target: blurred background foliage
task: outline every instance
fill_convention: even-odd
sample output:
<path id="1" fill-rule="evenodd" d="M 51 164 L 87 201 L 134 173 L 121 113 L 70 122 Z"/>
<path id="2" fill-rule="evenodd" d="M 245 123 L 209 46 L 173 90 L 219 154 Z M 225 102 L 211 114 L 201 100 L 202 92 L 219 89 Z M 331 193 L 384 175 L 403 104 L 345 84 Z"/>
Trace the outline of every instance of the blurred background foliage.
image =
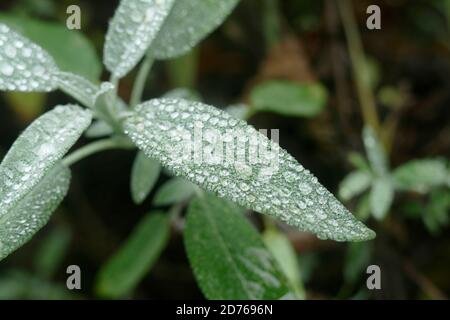
<path id="1" fill-rule="evenodd" d="M 326 187 L 341 198 L 350 210 L 377 231 L 377 239 L 368 243 L 345 244 L 319 240 L 310 234 L 299 232 L 249 212 L 251 218 L 263 233 L 264 241 L 279 262 L 298 298 L 334 299 L 446 299 L 450 293 L 450 238 L 449 234 L 450 188 L 450 0 L 393 0 L 375 1 L 381 8 L 382 30 L 369 30 L 365 27 L 367 6 L 374 1 L 320 0 L 243 0 L 225 24 L 187 55 L 175 60 L 157 63 L 146 86 L 145 98 L 159 96 L 174 88 L 185 88 L 170 92 L 171 96 L 182 96 L 229 108 L 230 112 L 249 121 L 257 128 L 280 128 L 280 144 L 315 174 Z M 69 196 L 41 233 L 0 265 L 0 298 L 97 298 L 105 296 L 128 298 L 202 298 L 188 264 L 182 240 L 182 221 L 173 220 L 169 232 L 158 229 L 161 234 L 157 247 L 148 249 L 149 256 L 137 270 L 139 282 L 122 284 L 130 290 L 126 295 L 109 293 L 97 274 L 127 239 L 131 239 L 114 259 L 123 262 L 133 257 L 133 246 L 139 246 L 139 234 L 145 231 L 146 215 L 153 205 L 163 209 L 175 202 L 182 202 L 192 194 L 194 187 L 163 175 L 153 182 L 157 187 L 141 205 L 134 205 L 129 190 L 129 180 L 134 154 L 124 151 L 108 151 L 75 165 Z M 0 3 L 0 21 L 10 24 L 50 52 L 61 69 L 79 73 L 93 81 L 106 80 L 109 75 L 100 73 L 103 38 L 118 1 L 34 0 L 5 0 Z M 28 124 L 49 107 L 71 100 L 58 92 L 47 94 L 2 93 L 0 97 L 0 157 Z M 82 268 L 82 290 L 72 293 L 65 288 L 66 267 L 73 263 Z M 65 28 L 66 7 L 77 3 L 82 9 L 82 31 L 70 31 Z M 382 271 L 382 290 L 366 290 L 366 266 L 378 264 Z M 119 94 L 128 101 L 133 83 L 133 74 L 122 81 Z M 132 231 L 143 218 L 138 230 Z M 164 219 L 155 213 L 153 219 Z"/>

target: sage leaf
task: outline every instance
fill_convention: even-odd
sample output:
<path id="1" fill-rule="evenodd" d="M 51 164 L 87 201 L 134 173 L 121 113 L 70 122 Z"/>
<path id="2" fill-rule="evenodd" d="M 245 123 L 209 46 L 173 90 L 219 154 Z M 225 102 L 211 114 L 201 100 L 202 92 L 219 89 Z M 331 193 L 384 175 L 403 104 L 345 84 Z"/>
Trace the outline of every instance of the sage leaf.
<path id="1" fill-rule="evenodd" d="M 97 138 L 111 135 L 114 131 L 112 127 L 107 123 L 101 120 L 96 120 L 98 121 L 93 122 L 91 126 L 86 130 L 85 135 L 88 138 Z"/>
<path id="2" fill-rule="evenodd" d="M 86 79 L 81 76 L 72 73 L 66 72 L 57 72 L 55 75 L 56 82 L 58 86 L 62 91 L 71 96 L 86 106 L 93 108 L 95 101 L 95 96 L 99 90 L 98 86 Z"/>
<path id="3" fill-rule="evenodd" d="M 447 176 L 447 168 L 446 161 L 442 159 L 416 159 L 408 162 L 396 168 L 393 173 L 393 179 L 394 179 L 396 188 L 400 190 L 409 190 L 424 193 L 428 192 L 431 189 L 445 184 Z"/>
<path id="4" fill-rule="evenodd" d="M 57 161 L 61 159 L 71 146 L 76 142 L 83 132 L 90 124 L 92 115 L 90 111 L 84 110 L 76 105 L 60 105 L 40 117 L 31 124 L 18 138 L 14 143 L 0 165 L 0 220 L 12 206 L 33 188 L 54 165 Z"/>
<path id="5" fill-rule="evenodd" d="M 159 176 L 161 169 L 159 162 L 153 159 L 149 158 L 141 151 L 139 151 L 134 161 L 132 169 L 131 178 L 131 192 L 133 200 L 136 204 L 141 204 L 145 199 L 151 191 L 157 180 Z"/>
<path id="6" fill-rule="evenodd" d="M 181 176 L 211 192 L 259 212 L 271 215 L 303 230 L 311 231 L 323 239 L 332 239 L 342 241 L 359 241 L 371 239 L 375 236 L 374 232 L 355 219 L 351 213 L 305 169 L 291 156 L 277 144 L 258 132 L 244 121 L 234 118 L 227 113 L 205 104 L 185 100 L 163 99 L 155 99 L 136 106 L 135 110 L 124 122 L 125 132 L 146 155 L 159 161 L 176 175 Z"/>
<path id="7" fill-rule="evenodd" d="M 177 57 L 186 53 L 201 41 L 205 37 L 222 23 L 238 3 L 240 0 L 176 0 L 171 9 L 170 13 L 166 18 L 157 36 L 149 50 L 149 54 L 158 59 L 168 59 Z"/>
<path id="8" fill-rule="evenodd" d="M 345 201 L 346 201 L 360 194 L 366 190 L 371 184 L 372 180 L 372 175 L 367 171 L 363 171 L 357 170 L 359 171 L 354 171 L 347 175 L 341 182 L 339 186 L 339 196 Z"/>
<path id="9" fill-rule="evenodd" d="M 70 229 L 64 225 L 60 226 L 58 225 L 51 230 L 51 231 L 41 242 L 33 261 L 35 272 L 40 278 L 46 279 L 50 279 L 61 266 L 64 259 L 67 253 L 72 237 Z"/>
<path id="10" fill-rule="evenodd" d="M 204 194 L 200 197 L 194 198 L 189 207 L 186 220 L 184 241 L 188 257 L 198 283 L 203 292 L 208 299 L 274 299 L 287 298 L 292 296 L 288 288 L 283 274 L 272 255 L 265 247 L 259 234 L 245 218 L 240 210 L 235 205 L 211 195 Z"/>
<path id="11" fill-rule="evenodd" d="M 347 248 L 347 251 L 345 259 L 345 263 L 343 272 L 346 283 L 355 284 L 358 279 L 364 274 L 366 269 L 370 262 L 372 255 L 373 247 L 371 242 L 362 242 L 358 243 L 350 243 Z"/>
<path id="12" fill-rule="evenodd" d="M 83 33 L 77 30 L 69 30 L 63 22 L 51 22 L 34 19 L 28 16 L 22 16 L 10 14 L 0 14 L 0 23 L 4 23 L 22 35 L 42 48 L 51 55 L 56 64 L 60 70 L 77 74 L 91 81 L 97 81 L 102 71 L 102 65 L 97 54 L 95 47 Z"/>
<path id="13" fill-rule="evenodd" d="M 390 208 L 394 197 L 394 188 L 391 180 L 389 176 L 385 176 L 376 179 L 373 184 L 370 195 L 370 205 L 373 216 L 378 220 L 384 219 Z"/>
<path id="14" fill-rule="evenodd" d="M 112 73 L 115 78 L 121 78 L 131 70 L 141 59 L 156 36 L 161 27 L 175 0 L 122 0 L 119 5 L 111 21 L 107 32 L 104 50 L 104 63 L 108 70 Z"/>
<path id="15" fill-rule="evenodd" d="M 297 255 L 289 239 L 283 233 L 271 228 L 264 232 L 263 236 L 263 240 L 267 248 L 272 254 L 286 277 L 290 287 L 295 295 L 296 299 L 305 299 L 305 292 L 302 281 L 300 271 L 300 267 Z"/>
<path id="16" fill-rule="evenodd" d="M 320 113 L 326 105 L 327 99 L 327 91 L 320 83 L 304 84 L 287 81 L 273 80 L 261 84 L 255 87 L 251 93 L 251 105 L 255 111 L 266 111 L 288 116 L 294 116 L 313 117 Z"/>
<path id="17" fill-rule="evenodd" d="M 101 269 L 97 277 L 96 290 L 101 297 L 116 298 L 125 297 L 130 294 L 137 285 L 143 279 L 160 255 L 167 243 L 169 236 L 169 220 L 168 215 L 160 212 L 151 212 L 143 218 L 121 248 L 111 258 Z"/>
<path id="18" fill-rule="evenodd" d="M 381 176 L 386 174 L 388 171 L 388 164 L 387 157 L 385 152 L 384 147 L 371 127 L 365 127 L 363 130 L 363 141 L 372 170 L 377 174 Z"/>
<path id="19" fill-rule="evenodd" d="M 0 261 L 27 242 L 32 236 L 46 224 L 51 214 L 59 205 L 67 193 L 70 181 L 70 170 L 61 165 L 55 165 L 44 177 L 40 182 L 36 185 L 25 195 L 6 210 L 2 209 L 0 212 Z"/>
<path id="20" fill-rule="evenodd" d="M 56 83 L 53 75 L 58 69 L 52 57 L 40 47 L 18 33 L 14 31 L 6 25 L 0 23 L 0 90 L 30 92 L 39 91 L 48 92 L 56 89 Z"/>
<path id="21" fill-rule="evenodd" d="M 185 179 L 176 177 L 170 180 L 163 184 L 154 197 L 153 204 L 159 206 L 169 205 L 187 200 L 195 193 L 195 186 L 191 183 Z"/>

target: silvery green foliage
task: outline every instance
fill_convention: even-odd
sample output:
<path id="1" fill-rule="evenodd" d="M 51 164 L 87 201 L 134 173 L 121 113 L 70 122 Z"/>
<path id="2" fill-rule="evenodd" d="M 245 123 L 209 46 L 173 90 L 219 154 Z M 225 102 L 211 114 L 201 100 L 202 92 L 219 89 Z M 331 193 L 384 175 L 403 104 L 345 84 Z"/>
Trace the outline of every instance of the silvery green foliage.
<path id="1" fill-rule="evenodd" d="M 40 182 L 31 189 L 28 193 L 6 210 L 1 209 L 0 218 L 0 261 L 24 244 L 39 230 L 46 224 L 52 212 L 56 209 L 67 193 L 70 181 L 70 173 L 69 169 L 57 163 L 44 177 Z"/>
<path id="2" fill-rule="evenodd" d="M 58 69 L 52 57 L 40 47 L 14 31 L 4 24 L 0 24 L 0 90 L 29 92 L 38 91 L 43 91 L 47 92 L 56 89 L 56 83 L 54 78 L 54 74 Z"/>
<path id="3" fill-rule="evenodd" d="M 91 126 L 86 130 L 85 135 L 86 137 L 91 138 L 97 138 L 111 135 L 114 132 L 112 127 L 108 124 L 105 122 L 101 120 L 96 120 L 98 121 L 93 122 Z"/>
<path id="4" fill-rule="evenodd" d="M 394 187 L 390 176 L 386 175 L 378 178 L 374 181 L 372 187 L 370 195 L 370 204 L 373 216 L 377 219 L 380 220 L 384 219 L 390 208 L 392 204 L 394 197 Z"/>
<path id="5" fill-rule="evenodd" d="M 393 178 L 395 183 L 395 187 L 400 190 L 409 190 L 423 193 L 428 192 L 434 187 L 445 185 L 447 177 L 447 165 L 445 160 L 441 159 L 417 159 L 408 162 L 396 168 L 393 172 Z"/>
<path id="6" fill-rule="evenodd" d="M 144 55 L 146 51 L 156 36 L 165 18 L 168 14 L 173 4 L 174 0 L 122 0 L 119 5 L 111 22 L 106 36 L 106 40 L 104 50 L 104 63 L 113 76 L 117 78 L 123 77 L 126 74 L 135 66 Z"/>
<path id="7" fill-rule="evenodd" d="M 68 72 L 59 72 L 55 74 L 56 81 L 59 88 L 66 93 L 70 95 L 86 106 L 93 107 L 95 102 L 95 96 L 99 90 L 98 86 L 94 85 L 93 83 L 81 76 Z"/>
<path id="8" fill-rule="evenodd" d="M 371 167 L 377 175 L 383 175 L 387 173 L 389 169 L 388 168 L 388 162 L 386 154 L 383 146 L 376 135 L 374 131 L 371 127 L 365 127 L 363 130 L 363 140 L 368 158 L 370 162 Z"/>
<path id="9" fill-rule="evenodd" d="M 139 151 L 134 161 L 132 169 L 131 178 L 131 191 L 132 197 L 134 202 L 138 204 L 142 203 L 151 191 L 159 176 L 161 169 L 159 162 L 153 159 L 149 158 L 141 151 Z"/>
<path id="10" fill-rule="evenodd" d="M 251 127 L 245 121 L 236 119 L 225 112 L 204 104 L 185 100 L 167 99 L 154 99 L 137 106 L 134 113 L 124 121 L 125 131 L 138 147 L 145 152 L 147 156 L 157 159 L 177 175 L 182 176 L 205 189 L 256 211 L 272 215 L 300 229 L 311 231 L 323 239 L 358 241 L 371 239 L 375 236 L 374 232 L 355 219 L 351 213 L 328 191 L 319 183 L 315 177 L 284 150 Z M 231 162 L 217 160 L 215 150 L 224 150 L 224 145 L 237 157 Z M 197 159 L 199 152 L 194 152 L 194 160 L 191 152 L 176 147 L 191 145 L 191 151 L 201 147 L 206 159 Z M 257 156 L 260 161 L 249 165 L 248 160 L 250 156 Z M 205 135 L 196 141 L 195 135 L 199 127 Z M 219 140 L 207 132 L 214 132 L 220 135 Z M 194 136 L 194 143 L 189 143 L 185 140 Z M 275 159 L 279 167 L 273 166 Z"/>
<path id="11" fill-rule="evenodd" d="M 176 57 L 186 53 L 190 50 L 207 35 L 222 23 L 224 19 L 228 16 L 240 0 L 176 0 L 170 12 L 150 49 L 149 54 L 159 59 L 167 59 Z"/>
<path id="12" fill-rule="evenodd" d="M 339 195 L 342 200 L 346 201 L 362 193 L 371 185 L 373 177 L 369 171 L 357 170 L 359 171 L 354 171 L 347 175 L 344 179 L 340 184 L 339 189 Z"/>
<path id="13" fill-rule="evenodd" d="M 78 139 L 82 133 L 90 124 L 92 115 L 90 111 L 84 110 L 80 107 L 75 105 L 66 105 L 62 106 L 58 106 L 40 117 L 31 124 L 19 137 L 14 143 L 0 165 L 0 221 L 4 217 L 7 212 L 42 179 L 45 174 L 60 160 L 69 149 Z"/>

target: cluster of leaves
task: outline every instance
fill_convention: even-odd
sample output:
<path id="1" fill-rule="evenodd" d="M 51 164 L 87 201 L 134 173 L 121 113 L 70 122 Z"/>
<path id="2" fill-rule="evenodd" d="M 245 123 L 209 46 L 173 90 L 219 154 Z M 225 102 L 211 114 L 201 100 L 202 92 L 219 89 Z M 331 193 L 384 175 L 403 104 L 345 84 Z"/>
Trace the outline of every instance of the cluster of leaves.
<path id="1" fill-rule="evenodd" d="M 450 209 L 450 170 L 448 160 L 440 158 L 414 159 L 391 170 L 388 163 L 388 158 L 382 144 L 370 127 L 366 127 L 363 131 L 363 139 L 368 159 L 359 154 L 352 154 L 350 160 L 357 169 L 348 174 L 340 184 L 339 195 L 345 202 L 360 195 L 358 214 L 360 218 L 366 220 L 370 214 L 377 220 L 383 220 L 389 213 L 396 193 L 412 192 L 427 196 L 429 200 L 425 205 L 415 204 L 410 205 L 408 210 L 421 217 L 431 232 L 436 232 L 439 228 L 448 224 L 448 213 Z"/>
<path id="2" fill-rule="evenodd" d="M 111 82 L 95 83 L 96 68 L 74 69 L 69 62 L 51 56 L 50 44 L 40 46 L 13 30 L 15 23 L 6 19 L 0 26 L 0 89 L 6 91 L 47 92 L 59 89 L 72 96 L 84 106 L 72 105 L 58 106 L 35 120 L 14 143 L 0 165 L 0 260 L 25 243 L 43 226 L 68 192 L 70 181 L 69 166 L 92 153 L 111 148 L 140 148 L 132 169 L 131 190 L 135 203 L 142 203 L 154 186 L 163 166 L 176 176 L 158 190 L 153 202 L 154 207 L 173 205 L 171 212 L 152 211 L 143 218 L 124 245 L 99 272 L 96 291 L 104 297 L 123 297 L 131 292 L 156 260 L 167 243 L 171 222 L 181 214 L 180 205 L 188 205 L 184 234 L 187 253 L 198 283 L 208 298 L 219 299 L 233 298 L 262 299 L 302 297 L 292 250 L 281 234 L 274 230 L 262 237 L 244 216 L 241 209 L 229 201 L 278 218 L 297 228 L 315 233 L 321 238 L 342 241 L 360 241 L 372 239 L 375 233 L 355 219 L 352 214 L 305 169 L 294 158 L 243 121 L 225 112 L 191 99 L 182 92 L 171 92 L 163 98 L 139 103 L 146 74 L 153 61 L 174 58 L 187 52 L 222 22 L 239 0 L 152 0 L 144 1 L 130 0 L 121 2 L 110 24 L 106 38 L 103 61 L 111 76 Z M 190 163 L 181 165 L 167 156 L 178 130 L 192 132 L 194 120 L 206 128 L 241 129 L 263 144 L 279 151 L 280 167 L 278 172 L 268 174 L 261 167 L 240 165 L 233 168 L 220 164 Z M 318 85 L 306 88 L 284 83 L 270 83 L 255 91 L 252 99 L 255 110 L 281 110 L 288 115 L 295 111 L 299 97 L 306 103 L 298 115 L 313 116 L 323 107 L 326 96 Z M 143 59 L 129 106 L 116 95 L 118 82 Z M 64 156 L 84 132 L 91 138 L 105 137 Z M 283 109 L 277 108 L 277 96 L 284 96 Z M 244 153 L 252 148 L 246 143 Z M 213 194 L 202 192 L 196 185 Z"/>

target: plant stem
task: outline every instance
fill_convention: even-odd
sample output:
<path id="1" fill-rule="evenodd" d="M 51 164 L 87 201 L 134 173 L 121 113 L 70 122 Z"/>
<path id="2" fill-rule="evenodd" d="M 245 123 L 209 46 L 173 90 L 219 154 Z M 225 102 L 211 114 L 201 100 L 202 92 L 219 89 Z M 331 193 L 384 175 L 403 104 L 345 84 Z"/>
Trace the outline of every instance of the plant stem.
<path id="1" fill-rule="evenodd" d="M 153 64 L 154 60 L 150 55 L 147 55 L 145 59 L 142 63 L 138 72 L 133 88 L 130 101 L 130 105 L 132 108 L 138 104 L 141 100 L 146 80 L 149 72 Z"/>
<path id="2" fill-rule="evenodd" d="M 99 140 L 86 145 L 82 147 L 65 157 L 62 161 L 65 166 L 70 166 L 82 159 L 87 157 L 98 152 L 110 149 L 114 149 L 118 148 L 125 149 L 131 148 L 129 142 L 124 139 L 114 138 L 109 138 L 107 139 Z"/>
<path id="3" fill-rule="evenodd" d="M 378 116 L 374 95 L 372 90 L 365 80 L 366 68 L 365 56 L 360 36 L 353 12 L 353 9 L 350 0 L 336 0 L 337 5 L 340 13 L 345 32 L 347 38 L 348 48 L 352 65 L 353 73 L 356 84 L 359 99 L 365 124 L 371 126 L 379 136 L 380 134 L 380 122 Z"/>
<path id="4" fill-rule="evenodd" d="M 264 6 L 263 11 L 263 20 L 264 34 L 266 45 L 267 50 L 270 50 L 274 45 L 278 43 L 281 37 L 281 25 L 279 13 L 279 5 L 277 0 L 264 0 L 263 5 Z"/>

